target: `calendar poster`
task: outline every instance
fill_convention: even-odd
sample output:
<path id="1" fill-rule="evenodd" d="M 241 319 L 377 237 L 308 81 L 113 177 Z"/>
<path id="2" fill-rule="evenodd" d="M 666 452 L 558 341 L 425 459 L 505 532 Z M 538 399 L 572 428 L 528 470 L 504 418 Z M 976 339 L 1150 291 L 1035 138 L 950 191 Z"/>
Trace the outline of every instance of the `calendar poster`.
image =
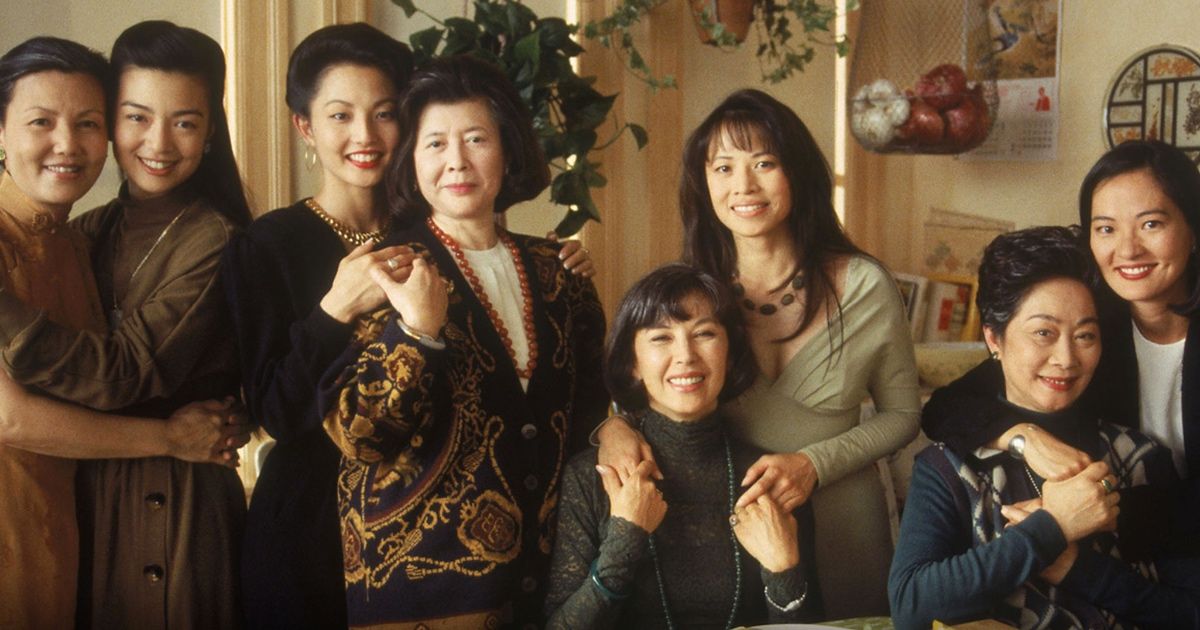
<path id="1" fill-rule="evenodd" d="M 1056 160 L 1059 121 L 1058 82 L 1060 62 L 1058 42 L 1060 31 L 1061 0 L 986 0 L 991 41 L 989 54 L 994 56 L 998 70 L 997 87 L 999 98 L 999 111 L 988 139 L 978 148 L 959 157 L 968 160 L 1047 161 Z"/>

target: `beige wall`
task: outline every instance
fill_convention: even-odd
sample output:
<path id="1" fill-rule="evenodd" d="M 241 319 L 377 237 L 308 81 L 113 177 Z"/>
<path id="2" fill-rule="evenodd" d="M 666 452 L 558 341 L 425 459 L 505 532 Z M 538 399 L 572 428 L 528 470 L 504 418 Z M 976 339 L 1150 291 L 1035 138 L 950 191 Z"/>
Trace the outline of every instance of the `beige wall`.
<path id="1" fill-rule="evenodd" d="M 889 156 L 884 195 L 888 207 L 873 209 L 852 208 L 848 212 L 879 211 L 901 220 L 910 215 L 908 230 L 891 230 L 879 254 L 896 269 L 916 270 L 918 253 L 912 244 L 921 242 L 921 226 L 931 206 L 1015 221 L 1017 228 L 1043 224 L 1068 224 L 1077 222 L 1077 187 L 1089 168 L 1105 149 L 1101 132 L 1103 96 L 1113 76 L 1129 57 L 1143 48 L 1168 42 L 1200 51 L 1200 3 L 1195 0 L 1064 0 L 1062 23 L 1058 158 L 1050 162 L 972 162 L 937 156 Z"/>
<path id="2" fill-rule="evenodd" d="M 183 26 L 194 28 L 220 40 L 221 19 L 220 0 L 110 0 L 84 2 L 63 0 L 8 0 L 14 3 L 21 2 L 29 8 L 25 10 L 4 11 L 5 17 L 0 23 L 0 49 L 6 51 L 22 41 L 37 35 L 51 35 L 76 41 L 102 52 L 107 56 L 116 37 L 129 25 L 146 19 L 167 19 Z M 75 212 L 86 210 L 106 202 L 114 196 L 120 183 L 120 176 L 114 159 L 110 156 L 102 175 L 92 190 L 75 205 Z"/>

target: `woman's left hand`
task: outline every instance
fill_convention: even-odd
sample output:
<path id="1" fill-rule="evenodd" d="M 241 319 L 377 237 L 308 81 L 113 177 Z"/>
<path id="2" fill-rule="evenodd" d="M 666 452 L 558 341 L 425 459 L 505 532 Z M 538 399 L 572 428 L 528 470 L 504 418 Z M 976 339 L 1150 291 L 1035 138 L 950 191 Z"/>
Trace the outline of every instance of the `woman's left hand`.
<path id="1" fill-rule="evenodd" d="M 406 325 L 420 333 L 438 338 L 447 320 L 448 296 L 448 286 L 434 267 L 422 258 L 418 257 L 412 260 L 412 267 L 407 278 L 402 282 L 398 282 L 384 269 L 378 266 L 370 269 L 371 278 L 379 285 L 392 305 Z"/>
<path id="2" fill-rule="evenodd" d="M 581 241 L 569 239 L 564 241 L 558 255 L 565 269 L 585 278 L 590 278 L 595 275 L 595 266 L 588 249 L 582 246 Z M 559 242 L 558 235 L 552 231 L 545 238 L 555 242 Z"/>
<path id="3" fill-rule="evenodd" d="M 735 509 L 733 531 L 741 545 L 768 571 L 776 573 L 791 569 L 798 565 L 800 561 L 796 519 L 765 495 L 760 495 L 753 503 Z"/>
<path id="4" fill-rule="evenodd" d="M 747 506 L 765 495 L 781 506 L 783 510 L 790 512 L 807 501 L 811 495 L 818 480 L 817 474 L 810 458 L 802 453 L 764 454 L 749 468 L 741 484 L 744 487 L 750 486 L 737 501 L 737 507 Z"/>

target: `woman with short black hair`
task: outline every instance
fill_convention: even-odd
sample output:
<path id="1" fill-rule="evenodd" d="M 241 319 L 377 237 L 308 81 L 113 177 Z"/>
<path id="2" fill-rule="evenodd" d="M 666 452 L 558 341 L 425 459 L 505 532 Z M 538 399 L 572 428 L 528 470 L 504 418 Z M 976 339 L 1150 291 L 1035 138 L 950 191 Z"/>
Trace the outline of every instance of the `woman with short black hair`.
<path id="1" fill-rule="evenodd" d="M 561 267 L 557 243 L 507 232 L 497 224 L 497 214 L 540 193 L 549 182 L 548 168 L 519 95 L 498 68 L 478 58 L 438 58 L 414 76 L 399 109 L 400 128 L 408 130 L 387 179 L 399 228 L 384 241 L 419 252 L 401 279 L 386 259 L 370 267 L 371 276 L 386 294 L 390 307 L 373 312 L 356 330 L 345 359 L 330 370 L 322 392 L 328 430 L 343 453 L 338 485 L 350 625 L 422 623 L 458 627 L 541 624 L 562 465 L 581 446 L 608 403 L 599 374 L 604 317 L 592 282 Z"/>
<path id="2" fill-rule="evenodd" d="M 732 93 L 701 122 L 685 144 L 679 200 L 684 227 L 684 260 L 731 285 L 746 312 L 747 331 L 761 374 L 744 394 L 722 408 L 736 436 L 767 452 L 740 481 L 747 489 L 739 504 L 751 502 L 764 493 L 789 509 L 813 499 L 818 538 L 816 563 L 827 613 L 835 618 L 883 614 L 886 609 L 886 576 L 891 537 L 885 494 L 873 462 L 902 447 L 916 436 L 919 404 L 915 363 L 907 319 L 891 276 L 882 265 L 856 247 L 842 229 L 832 203 L 833 186 L 829 168 L 807 127 L 790 107 L 761 91 L 748 89 Z M 603 431 L 601 460 L 625 467 L 642 456 L 635 433 L 610 422 Z M 862 402 L 869 397 L 876 413 L 862 414 Z"/>
<path id="3" fill-rule="evenodd" d="M 1118 501 L 1129 488 L 1168 481 L 1174 476 L 1168 451 L 1141 433 L 1102 421 L 1078 402 L 1092 378 L 1101 355 L 1099 319 L 1086 278 L 1090 267 L 1087 255 L 1077 248 L 1078 231 L 1063 227 L 1041 227 L 998 236 L 983 252 L 977 301 L 992 361 L 1001 367 L 998 404 L 1020 420 L 1021 433 L 1010 451 L 981 447 L 961 456 L 939 442 L 917 455 L 889 580 L 893 619 L 899 628 L 927 628 L 935 620 L 951 623 L 987 617 L 1024 628 L 1069 627 L 1196 627 L 1200 622 L 1200 576 L 1195 559 L 1152 553 L 1127 564 L 1120 559 L 1133 548 L 1125 526 L 1118 528 Z M 1095 462 L 1060 480 L 1043 479 L 1024 458 L 1024 444 L 1042 432 L 1086 454 Z"/>
<path id="4" fill-rule="evenodd" d="M 764 495 L 743 508 L 735 508 L 736 481 L 763 452 L 730 437 L 717 404 L 733 399 L 754 381 L 757 371 L 743 328 L 740 308 L 728 288 L 709 275 L 679 262 L 658 268 L 636 283 L 622 299 L 606 344 L 605 380 L 615 400 L 636 419 L 666 477 L 656 485 L 648 473 L 648 462 L 631 475 L 597 463 L 596 449 L 576 455 L 566 467 L 547 607 L 550 628 L 601 628 L 726 627 L 821 618 L 818 588 L 812 582 L 812 508 L 799 507 L 795 516 Z"/>
<path id="5" fill-rule="evenodd" d="M 1093 165 L 1080 187 L 1081 251 L 1090 252 L 1091 281 L 1096 284 L 1106 351 L 1083 403 L 1114 422 L 1136 427 L 1171 450 L 1177 474 L 1189 481 L 1192 498 L 1173 499 L 1163 495 L 1147 502 L 1148 509 L 1166 510 L 1169 502 L 1194 512 L 1180 516 L 1200 527 L 1194 496 L 1200 489 L 1200 396 L 1195 385 L 1200 369 L 1200 260 L 1196 253 L 1200 223 L 1200 173 L 1186 153 L 1160 141 L 1129 141 L 1112 148 Z M 923 412 L 923 428 L 932 439 L 943 441 L 960 454 L 982 445 L 1005 448 L 1019 430 L 1019 421 L 995 407 L 995 365 L 985 361 L 953 385 L 935 393 Z M 1029 462 L 1036 472 L 1054 480 L 1076 473 L 1091 460 L 1086 455 L 1046 434 L 1025 438 Z"/>

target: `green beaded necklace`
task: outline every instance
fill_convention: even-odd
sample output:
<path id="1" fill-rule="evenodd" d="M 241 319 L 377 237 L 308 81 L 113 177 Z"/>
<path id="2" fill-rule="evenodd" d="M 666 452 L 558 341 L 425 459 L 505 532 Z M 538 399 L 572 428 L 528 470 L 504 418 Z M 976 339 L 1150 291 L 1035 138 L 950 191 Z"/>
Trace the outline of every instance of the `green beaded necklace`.
<path id="1" fill-rule="evenodd" d="M 730 522 L 730 538 L 733 549 L 735 565 L 735 588 L 732 606 L 725 627 L 732 628 L 740 599 L 742 583 L 742 572 L 740 547 L 733 529 L 733 522 L 731 517 Z M 649 537 L 649 549 L 653 564 L 662 607 L 668 630 L 675 629 L 667 599 L 661 565 L 657 552 L 654 534 Z M 730 444 L 727 435 L 724 439 L 725 455 L 728 485 L 728 512 L 731 516 L 734 512 L 734 474 Z"/>

